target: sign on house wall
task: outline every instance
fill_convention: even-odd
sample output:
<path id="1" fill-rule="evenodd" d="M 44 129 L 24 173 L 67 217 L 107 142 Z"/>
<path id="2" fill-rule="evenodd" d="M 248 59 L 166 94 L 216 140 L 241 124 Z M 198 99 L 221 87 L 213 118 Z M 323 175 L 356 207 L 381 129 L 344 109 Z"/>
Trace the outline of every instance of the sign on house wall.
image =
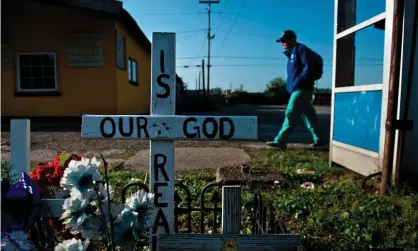
<path id="1" fill-rule="evenodd" d="M 103 39 L 102 35 L 98 34 L 69 34 L 67 44 L 68 48 L 67 57 L 67 67 L 99 67 L 103 66 Z"/>

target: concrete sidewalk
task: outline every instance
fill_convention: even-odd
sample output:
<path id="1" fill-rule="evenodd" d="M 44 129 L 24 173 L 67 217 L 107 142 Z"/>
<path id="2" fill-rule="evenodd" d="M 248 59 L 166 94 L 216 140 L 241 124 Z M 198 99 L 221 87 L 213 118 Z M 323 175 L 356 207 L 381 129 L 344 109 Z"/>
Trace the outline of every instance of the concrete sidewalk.
<path id="1" fill-rule="evenodd" d="M 276 149 L 261 142 L 248 142 L 232 147 L 207 147 L 203 146 L 195 147 L 188 146 L 175 148 L 175 171 L 199 170 L 210 169 L 216 170 L 218 167 L 235 166 L 249 164 L 252 160 L 250 155 L 246 152 L 256 150 Z M 100 154 L 102 154 L 108 163 L 117 164 L 123 164 L 125 170 L 138 171 L 148 171 L 150 154 L 149 149 L 141 149 L 132 154 L 132 151 L 129 152 L 124 149 L 108 149 L 110 150 L 72 151 L 66 151 L 90 158 L 95 157 L 99 160 L 101 159 Z M 58 151 L 47 149 L 33 149 L 31 152 L 31 163 L 46 162 L 51 162 Z M 1 160 L 10 160 L 10 148 L 2 145 L 1 154 Z M 308 148 L 309 144 L 299 143 L 289 143 L 287 148 Z"/>
<path id="2" fill-rule="evenodd" d="M 241 165 L 251 163 L 251 157 L 242 148 L 226 147 L 175 147 L 175 171 L 213 169 L 220 167 Z M 102 154 L 108 163 L 123 163 L 125 169 L 135 171 L 149 171 L 149 160 L 150 156 L 149 149 L 141 149 L 133 155 L 128 156 L 125 150 L 121 149 L 111 149 L 104 151 L 90 151 L 86 152 L 80 151 L 68 151 L 90 158 L 95 157 L 100 160 L 100 153 Z M 53 150 L 37 149 L 31 151 L 31 161 L 34 162 L 52 161 L 57 152 Z M 6 149 L 2 148 L 1 160 L 10 160 L 10 152 Z"/>

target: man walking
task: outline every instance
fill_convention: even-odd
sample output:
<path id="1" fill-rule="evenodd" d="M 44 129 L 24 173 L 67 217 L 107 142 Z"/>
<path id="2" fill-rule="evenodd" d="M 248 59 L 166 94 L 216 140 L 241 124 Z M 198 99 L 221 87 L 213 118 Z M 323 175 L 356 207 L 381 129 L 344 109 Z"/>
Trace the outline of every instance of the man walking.
<path id="1" fill-rule="evenodd" d="M 312 99 L 314 87 L 314 81 L 318 79 L 322 76 L 322 58 L 306 46 L 297 42 L 295 33 L 290 30 L 285 30 L 276 42 L 281 43 L 285 50 L 284 54 L 288 57 L 287 70 L 287 82 L 286 86 L 287 90 L 291 95 L 286 109 L 284 122 L 281 129 L 272 142 L 266 142 L 268 145 L 278 147 L 283 150 L 287 148 L 286 143 L 289 136 L 296 126 L 297 119 L 301 117 L 304 123 L 307 127 L 312 135 L 314 142 L 310 147 L 325 147 L 327 144 L 320 135 L 319 122 L 316 112 L 312 104 Z"/>

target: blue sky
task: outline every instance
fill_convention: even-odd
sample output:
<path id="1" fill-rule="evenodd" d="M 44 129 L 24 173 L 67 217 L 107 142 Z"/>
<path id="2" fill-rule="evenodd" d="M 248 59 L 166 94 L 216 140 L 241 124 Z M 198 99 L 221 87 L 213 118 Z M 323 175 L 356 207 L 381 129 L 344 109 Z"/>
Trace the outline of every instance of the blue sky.
<path id="1" fill-rule="evenodd" d="M 286 61 L 281 45 L 275 42 L 283 30 L 292 28 L 297 34 L 298 40 L 319 53 L 324 58 L 324 76 L 319 81 L 319 88 L 330 88 L 332 77 L 333 36 L 334 14 L 334 0 L 220 0 L 219 4 L 212 5 L 212 13 L 211 19 L 212 33 L 215 37 L 211 42 L 211 88 L 220 87 L 227 90 L 232 82 L 232 89 L 239 88 L 241 83 L 247 91 L 255 92 L 264 90 L 268 81 L 278 76 L 285 77 L 285 67 Z M 177 32 L 177 42 L 177 72 L 188 85 L 188 89 L 195 89 L 195 83 L 200 69 L 196 67 L 207 54 L 206 32 L 207 22 L 206 5 L 199 4 L 199 0 L 123 0 L 123 6 L 130 12 L 150 41 L 152 41 L 152 32 Z M 384 32 L 373 28 L 367 28 L 358 32 L 356 36 L 356 70 L 355 85 L 382 83 L 382 74 Z M 385 0 L 357 0 L 357 24 L 385 11 Z M 190 68 L 180 68 L 184 65 L 194 65 Z"/>

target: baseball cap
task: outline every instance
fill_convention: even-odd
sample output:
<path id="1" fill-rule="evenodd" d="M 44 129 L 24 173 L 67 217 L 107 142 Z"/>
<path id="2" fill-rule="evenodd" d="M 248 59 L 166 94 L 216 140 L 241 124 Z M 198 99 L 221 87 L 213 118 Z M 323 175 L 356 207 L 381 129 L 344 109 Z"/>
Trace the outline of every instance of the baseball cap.
<path id="1" fill-rule="evenodd" d="M 276 40 L 277 43 L 281 42 L 285 42 L 293 38 L 296 38 L 296 35 L 294 31 L 290 30 L 285 30 L 282 34 L 280 38 Z"/>

